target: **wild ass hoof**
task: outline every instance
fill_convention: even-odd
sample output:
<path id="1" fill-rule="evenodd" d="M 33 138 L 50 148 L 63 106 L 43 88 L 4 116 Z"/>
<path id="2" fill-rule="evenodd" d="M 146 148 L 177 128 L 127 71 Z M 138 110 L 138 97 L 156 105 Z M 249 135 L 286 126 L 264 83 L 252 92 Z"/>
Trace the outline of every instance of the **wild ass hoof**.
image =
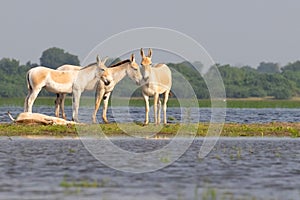
<path id="1" fill-rule="evenodd" d="M 72 122 L 73 121 L 77 123 L 80 123 L 78 119 L 76 119 L 72 118 Z"/>
<path id="2" fill-rule="evenodd" d="M 107 120 L 103 120 L 105 124 L 109 124 L 109 121 Z"/>

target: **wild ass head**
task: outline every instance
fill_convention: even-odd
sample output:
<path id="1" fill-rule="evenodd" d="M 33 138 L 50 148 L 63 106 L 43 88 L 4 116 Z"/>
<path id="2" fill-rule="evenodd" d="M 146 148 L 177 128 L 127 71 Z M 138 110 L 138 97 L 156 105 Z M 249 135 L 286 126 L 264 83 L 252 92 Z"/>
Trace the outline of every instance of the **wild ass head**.
<path id="1" fill-rule="evenodd" d="M 98 55 L 97 58 L 97 66 L 99 71 L 98 75 L 102 81 L 103 81 L 106 86 L 108 86 L 111 82 L 113 78 L 105 64 L 106 60 L 107 62 L 108 57 L 107 57 L 102 60 L 101 60 Z"/>
<path id="2" fill-rule="evenodd" d="M 127 74 L 131 79 L 135 81 L 137 85 L 139 85 L 141 80 L 142 80 L 142 76 L 140 70 L 139 65 L 136 63 L 134 54 L 131 54 L 130 60 L 129 67 L 126 72 L 127 72 Z"/>
<path id="3" fill-rule="evenodd" d="M 140 51 L 142 59 L 141 62 L 141 64 L 143 68 L 142 72 L 143 76 L 144 81 L 145 80 L 148 79 L 150 74 L 152 63 L 151 58 L 152 60 L 152 49 L 150 48 L 149 47 L 148 54 L 146 57 L 143 50 L 142 47 Z"/>

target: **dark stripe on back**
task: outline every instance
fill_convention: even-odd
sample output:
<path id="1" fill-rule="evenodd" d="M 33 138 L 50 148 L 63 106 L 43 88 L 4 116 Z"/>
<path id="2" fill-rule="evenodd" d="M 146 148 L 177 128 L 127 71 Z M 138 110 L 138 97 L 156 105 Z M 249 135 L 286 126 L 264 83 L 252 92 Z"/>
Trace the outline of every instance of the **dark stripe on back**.
<path id="1" fill-rule="evenodd" d="M 130 60 L 128 59 L 126 60 L 124 60 L 117 63 L 109 66 L 110 68 L 119 66 L 120 65 L 130 62 Z M 92 63 L 86 66 L 81 68 L 80 70 L 90 67 L 97 64 L 97 62 L 93 62 L 95 63 Z"/>
<path id="2" fill-rule="evenodd" d="M 130 62 L 130 60 L 128 59 L 126 60 L 124 60 L 117 63 L 109 66 L 110 68 L 119 66 L 120 65 Z"/>
<path id="3" fill-rule="evenodd" d="M 97 62 L 93 62 L 95 63 L 88 64 L 87 66 L 81 68 L 80 70 L 90 67 L 97 64 Z"/>

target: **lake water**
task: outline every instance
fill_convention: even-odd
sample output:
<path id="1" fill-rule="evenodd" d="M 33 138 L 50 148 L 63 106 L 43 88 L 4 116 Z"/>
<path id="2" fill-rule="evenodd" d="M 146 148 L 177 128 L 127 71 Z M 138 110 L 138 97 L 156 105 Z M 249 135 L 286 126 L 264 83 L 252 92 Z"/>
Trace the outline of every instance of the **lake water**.
<path id="1" fill-rule="evenodd" d="M 300 109 L 275 108 L 261 109 L 251 109 L 247 108 L 243 109 L 231 108 L 227 108 L 225 122 L 244 123 L 258 123 L 277 122 L 275 121 L 284 122 L 300 122 Z M 125 122 L 136 121 L 143 122 L 144 118 L 144 107 L 116 107 L 113 111 L 109 108 L 107 115 L 109 121 L 114 122 L 114 121 L 121 122 Z M 194 108 L 190 113 L 190 118 L 192 122 L 209 122 L 211 117 L 211 108 Z M 23 107 L 0 107 L 0 122 L 9 122 L 11 121 L 7 115 L 7 111 L 11 112 L 13 116 L 17 116 L 19 113 L 23 112 Z M 181 121 L 185 112 L 184 108 L 169 108 L 167 111 L 167 115 L 170 123 L 175 123 Z M 93 112 L 93 107 L 81 107 L 79 110 L 79 118 L 81 122 L 91 123 L 91 116 Z M 34 107 L 32 112 L 37 112 L 49 115 L 54 116 L 54 107 L 46 106 L 44 107 Z M 70 121 L 72 111 L 71 107 L 66 107 L 65 109 L 66 111 L 67 117 Z M 100 123 L 102 123 L 101 114 L 102 116 L 102 109 L 99 109 L 97 117 Z M 151 121 L 153 122 L 153 110 L 151 107 L 149 116 Z"/>
<path id="2" fill-rule="evenodd" d="M 159 170 L 151 172 L 138 174 L 125 172 L 110 168 L 93 157 L 85 147 L 81 140 L 67 139 L 30 139 L 14 137 L 13 138 L 1 137 L 0 142 L 0 199 L 10 199 L 14 200 L 25 199 L 98 199 L 102 200 L 121 199 L 129 200 L 142 199 L 164 199 L 168 200 L 203 199 L 233 199 L 254 200 L 261 199 L 274 200 L 289 199 L 293 200 L 300 199 L 300 139 L 272 138 L 220 138 L 208 156 L 203 159 L 197 157 L 204 138 L 195 139 L 189 148 L 180 158 L 170 165 Z M 251 123 L 260 123 L 276 121 L 287 122 L 300 122 L 300 109 L 227 109 L 226 122 Z M 161 148 L 168 144 L 170 140 L 154 140 L 113 138 L 113 143 L 128 152 L 140 152 L 149 151 Z M 120 107 L 115 111 L 109 110 L 108 117 L 110 121 L 126 122 L 131 120 L 143 122 L 143 108 L 128 108 Z M 6 113 L 9 109 L 14 117 L 24 109 L 20 107 L 0 107 L 0 122 L 10 122 Z M 171 122 L 180 122 L 182 118 L 181 110 L 177 108 L 169 108 L 168 113 Z M 90 122 L 91 115 L 93 108 L 81 108 L 79 113 L 82 121 Z M 211 113 L 209 108 L 201 108 L 199 121 L 204 122 L 209 122 Z M 35 107 L 33 112 L 39 112 L 53 116 L 53 107 Z M 106 152 L 109 159 L 119 162 L 120 156 Z M 98 183 L 98 187 L 92 187 L 74 186 L 83 183 Z M 66 107 L 67 115 L 71 117 L 71 107 Z M 193 116 L 194 112 L 190 112 L 192 120 L 197 121 Z M 167 157 L 160 162 L 169 162 Z M 101 110 L 98 117 L 101 123 Z"/>
<path id="3" fill-rule="evenodd" d="M 195 139 L 187 152 L 171 165 L 157 171 L 139 174 L 129 173 L 116 170 L 107 167 L 97 160 L 86 150 L 80 140 L 62 139 L 34 139 L 14 138 L 10 139 L 3 137 L 0 141 L 0 199 L 71 199 L 98 199 L 102 200 L 123 199 L 133 200 L 138 199 L 165 199 L 169 200 L 190 199 L 245 199 L 249 200 L 256 199 L 300 199 L 300 139 L 263 139 L 259 138 L 241 139 L 221 138 L 208 156 L 201 160 L 197 156 L 200 147 L 204 139 Z M 114 143 L 129 151 L 136 151 L 136 148 L 144 148 L 167 144 L 169 140 L 144 140 L 134 139 L 128 140 L 114 139 Z M 61 183 L 78 183 L 82 181 L 99 183 L 99 187 L 65 187 Z M 112 159 L 117 159 L 117 156 L 112 156 Z"/>

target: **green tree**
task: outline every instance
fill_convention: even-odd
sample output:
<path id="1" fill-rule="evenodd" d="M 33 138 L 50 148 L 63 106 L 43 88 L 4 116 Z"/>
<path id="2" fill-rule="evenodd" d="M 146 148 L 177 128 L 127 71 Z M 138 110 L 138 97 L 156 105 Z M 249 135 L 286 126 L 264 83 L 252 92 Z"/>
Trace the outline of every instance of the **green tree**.
<path id="1" fill-rule="evenodd" d="M 260 79 L 262 80 L 261 84 L 260 84 L 262 88 L 266 91 L 268 96 L 273 96 L 277 99 L 286 99 L 291 98 L 295 90 L 295 88 L 292 83 L 281 74 L 263 74 Z"/>
<path id="2" fill-rule="evenodd" d="M 229 65 L 219 66 L 219 70 L 224 82 L 227 97 L 235 98 L 258 97 L 270 96 L 274 96 L 274 98 L 279 99 L 289 98 L 297 92 L 294 91 L 297 91 L 294 83 L 282 75 L 282 73 L 260 73 L 256 70 L 249 69 L 248 67 L 239 68 L 233 67 Z"/>
<path id="3" fill-rule="evenodd" d="M 19 61 L 12 59 L 6 58 L 2 58 L 0 61 L 0 96 L 3 97 L 25 97 L 27 93 L 27 89 L 25 77 L 26 72 L 30 69 L 30 67 L 22 65 L 19 64 Z"/>
<path id="4" fill-rule="evenodd" d="M 267 92 L 262 88 L 260 87 L 250 87 L 250 89 L 248 91 L 249 96 L 252 97 L 263 97 L 267 96 Z"/>
<path id="5" fill-rule="evenodd" d="M 19 61 L 18 61 L 14 59 L 4 58 L 0 60 L 0 68 L 3 73 L 8 74 L 15 74 L 17 73 L 17 69 L 19 65 Z"/>
<path id="6" fill-rule="evenodd" d="M 52 47 L 44 51 L 40 59 L 40 64 L 43 66 L 55 69 L 60 66 L 66 64 L 76 65 L 80 65 L 80 63 L 78 57 L 79 56 L 76 56 L 64 51 L 65 50 L 56 47 Z"/>
<path id="7" fill-rule="evenodd" d="M 295 61 L 297 62 L 287 64 L 287 65 L 282 68 L 282 70 L 283 72 L 288 71 L 295 71 L 293 72 L 298 71 L 300 71 L 300 61 Z"/>
<path id="8" fill-rule="evenodd" d="M 282 75 L 287 79 L 293 84 L 294 88 L 296 88 L 294 93 L 299 96 L 300 92 L 300 61 L 295 61 L 297 62 L 287 64 L 287 65 L 282 68 Z"/>
<path id="9" fill-rule="evenodd" d="M 29 61 L 24 65 L 31 68 L 36 67 L 39 65 L 36 63 L 31 63 L 31 61 Z"/>
<path id="10" fill-rule="evenodd" d="M 200 62 L 196 62 L 192 64 L 188 62 L 184 61 L 186 62 L 176 63 L 170 63 L 166 64 L 173 70 L 172 76 L 173 78 L 172 89 L 176 88 L 177 92 L 182 91 L 182 95 L 184 96 L 185 91 L 183 91 L 187 88 L 183 88 L 180 83 L 175 83 L 176 79 L 179 80 L 175 75 L 179 75 L 180 74 L 185 78 L 188 83 L 190 83 L 198 99 L 207 98 L 209 98 L 209 94 L 208 89 L 204 80 L 200 73 L 195 69 L 194 65 L 198 65 L 196 66 L 201 68 L 200 69 L 203 67 L 201 63 Z M 176 73 L 173 72 L 176 71 Z"/>
<path id="11" fill-rule="evenodd" d="M 266 62 L 261 62 L 258 67 L 257 70 L 258 72 L 263 73 L 280 73 L 280 67 L 278 63 Z"/>
<path id="12" fill-rule="evenodd" d="M 278 89 L 277 87 L 274 91 L 273 95 L 275 99 L 288 99 L 292 97 L 292 91 L 287 89 L 288 88 L 280 87 Z"/>

